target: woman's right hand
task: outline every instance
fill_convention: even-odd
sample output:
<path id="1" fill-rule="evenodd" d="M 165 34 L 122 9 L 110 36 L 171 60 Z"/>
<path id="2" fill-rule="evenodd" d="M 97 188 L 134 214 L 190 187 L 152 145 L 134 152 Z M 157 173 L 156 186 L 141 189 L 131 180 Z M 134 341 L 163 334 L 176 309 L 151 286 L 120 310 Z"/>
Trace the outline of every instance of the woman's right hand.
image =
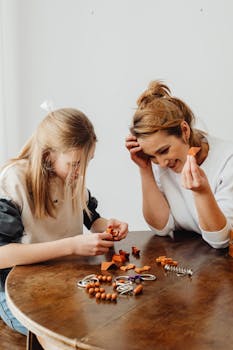
<path id="1" fill-rule="evenodd" d="M 141 168 L 146 168 L 149 166 L 151 166 L 151 161 L 149 157 L 143 152 L 141 147 L 138 142 L 136 137 L 130 134 L 130 135 L 126 137 L 126 140 L 125 145 L 129 152 L 130 152 L 130 156 L 133 161 Z"/>
<path id="2" fill-rule="evenodd" d="M 91 233 L 81 234 L 71 238 L 72 252 L 72 254 L 86 256 L 90 256 L 101 255 L 107 253 L 109 250 L 109 248 L 113 247 L 114 243 L 112 240 L 112 235 L 109 233 L 103 232 L 101 233 Z"/>

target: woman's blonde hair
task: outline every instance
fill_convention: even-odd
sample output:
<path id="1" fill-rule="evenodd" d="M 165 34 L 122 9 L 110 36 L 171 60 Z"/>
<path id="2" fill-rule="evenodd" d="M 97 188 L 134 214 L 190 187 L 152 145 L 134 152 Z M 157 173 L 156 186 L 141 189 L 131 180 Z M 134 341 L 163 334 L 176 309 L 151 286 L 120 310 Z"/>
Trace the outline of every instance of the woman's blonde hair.
<path id="1" fill-rule="evenodd" d="M 190 137 L 189 142 L 190 146 L 199 146 L 201 135 L 199 131 L 194 129 L 193 126 L 195 119 L 194 115 L 190 108 L 181 100 L 172 96 L 169 88 L 160 81 L 156 80 L 150 83 L 146 91 L 143 92 L 139 97 L 137 101 L 138 108 L 134 114 L 132 124 L 130 128 L 131 133 L 138 138 L 141 137 L 145 137 L 158 131 L 163 130 L 170 135 L 174 135 L 178 137 L 182 136 L 181 122 L 186 121 L 190 128 Z"/>
<path id="2" fill-rule="evenodd" d="M 79 110 L 68 108 L 65 108 L 53 111 L 48 114 L 39 125 L 35 132 L 25 145 L 18 156 L 10 161 L 12 163 L 24 159 L 28 160 L 27 183 L 28 191 L 32 199 L 34 215 L 38 218 L 49 216 L 56 217 L 56 212 L 49 188 L 50 182 L 54 174 L 51 162 L 49 156 L 51 152 L 66 152 L 72 150 L 81 150 L 81 157 L 78 180 L 70 184 L 72 191 L 72 198 L 73 210 L 76 210 L 77 195 L 81 194 L 82 207 L 89 213 L 86 202 L 85 189 L 85 179 L 87 163 L 90 157 L 90 153 L 97 140 L 93 126 L 89 119 Z"/>

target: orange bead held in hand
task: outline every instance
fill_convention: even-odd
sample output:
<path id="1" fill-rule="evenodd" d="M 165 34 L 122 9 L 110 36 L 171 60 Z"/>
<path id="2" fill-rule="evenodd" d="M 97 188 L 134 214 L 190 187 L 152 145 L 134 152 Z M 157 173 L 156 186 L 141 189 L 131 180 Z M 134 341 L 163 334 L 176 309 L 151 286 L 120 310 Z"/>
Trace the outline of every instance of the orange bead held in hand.
<path id="1" fill-rule="evenodd" d="M 201 147 L 191 147 L 188 152 L 188 155 L 194 156 L 194 158 L 201 149 Z"/>
<path id="2" fill-rule="evenodd" d="M 108 226 L 106 230 L 107 233 L 113 234 L 113 230 L 114 231 L 112 226 Z"/>
<path id="3" fill-rule="evenodd" d="M 113 227 L 112 226 L 108 226 L 106 230 L 106 232 L 111 234 L 112 236 L 112 240 L 118 240 L 118 231 L 113 229 Z"/>

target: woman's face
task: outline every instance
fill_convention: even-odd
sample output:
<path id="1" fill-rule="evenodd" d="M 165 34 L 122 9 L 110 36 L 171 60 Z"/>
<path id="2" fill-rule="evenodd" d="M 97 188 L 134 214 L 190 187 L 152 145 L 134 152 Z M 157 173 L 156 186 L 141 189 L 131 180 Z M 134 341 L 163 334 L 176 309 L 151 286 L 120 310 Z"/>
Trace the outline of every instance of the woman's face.
<path id="1" fill-rule="evenodd" d="M 146 138 L 138 138 L 138 142 L 141 147 L 143 152 L 150 157 L 152 162 L 158 165 L 163 168 L 168 168 L 177 173 L 180 173 L 182 170 L 187 158 L 187 153 L 190 147 L 188 143 L 185 143 L 184 138 L 179 138 L 173 135 L 169 135 L 164 131 L 159 131 L 155 133 L 145 137 Z"/>
<path id="2" fill-rule="evenodd" d="M 78 177 L 79 173 L 82 150 L 80 149 L 75 149 L 77 150 L 72 150 L 62 153 L 57 153 L 53 155 L 51 155 L 53 166 L 53 170 L 59 178 L 60 178 L 64 181 L 66 180 L 68 176 L 70 176 L 70 180 L 73 181 Z M 92 151 L 91 149 L 89 160 L 93 158 L 94 156 L 95 147 L 93 146 Z"/>

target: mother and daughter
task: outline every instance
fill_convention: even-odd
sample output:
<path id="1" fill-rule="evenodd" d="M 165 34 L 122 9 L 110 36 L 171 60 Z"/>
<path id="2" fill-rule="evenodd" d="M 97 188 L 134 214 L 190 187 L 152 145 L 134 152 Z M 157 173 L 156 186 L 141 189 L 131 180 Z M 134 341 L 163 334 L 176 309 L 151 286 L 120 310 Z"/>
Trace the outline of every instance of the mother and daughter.
<path id="1" fill-rule="evenodd" d="M 64 108 L 50 112 L 41 123 L 16 158 L 10 160 L 3 168 L 0 175 L 0 263 L 2 287 L 0 293 L 0 316 L 7 325 L 23 334 L 27 331 L 10 312 L 5 299 L 4 283 L 10 268 L 16 265 L 30 264 L 73 254 L 90 256 L 105 254 L 113 245 L 112 236 L 105 231 L 110 224 L 118 233 L 118 240 L 125 238 L 128 231 L 128 225 L 116 219 L 104 219 L 97 211 L 97 201 L 86 187 L 85 178 L 87 167 L 94 155 L 97 138 L 92 123 L 83 113 L 75 109 Z M 141 177 L 143 200 L 143 215 L 150 228 L 158 235 L 171 235 L 175 229 L 189 230 L 197 232 L 214 248 L 226 247 L 229 240 L 229 232 L 233 224 L 233 144 L 219 140 L 193 128 L 194 116 L 189 107 L 181 100 L 172 96 L 168 87 L 158 81 L 153 81 L 138 100 L 138 107 L 133 118 L 130 135 L 126 140 L 126 146 L 130 153 L 131 159 L 138 165 Z M 188 155 L 189 148 L 194 146 L 200 148 L 196 157 Z M 82 235 L 84 225 L 93 233 Z"/>

